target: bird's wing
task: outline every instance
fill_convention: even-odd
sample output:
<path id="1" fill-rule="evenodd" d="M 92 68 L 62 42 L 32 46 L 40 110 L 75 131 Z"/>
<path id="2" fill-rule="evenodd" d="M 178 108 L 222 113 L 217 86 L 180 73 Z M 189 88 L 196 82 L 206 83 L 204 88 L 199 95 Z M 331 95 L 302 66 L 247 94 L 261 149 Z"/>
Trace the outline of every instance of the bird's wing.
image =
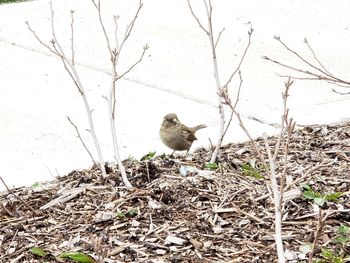
<path id="1" fill-rule="evenodd" d="M 182 129 L 182 133 L 186 136 L 189 141 L 193 141 L 198 139 L 196 137 L 193 130 L 183 125 L 181 131 Z"/>

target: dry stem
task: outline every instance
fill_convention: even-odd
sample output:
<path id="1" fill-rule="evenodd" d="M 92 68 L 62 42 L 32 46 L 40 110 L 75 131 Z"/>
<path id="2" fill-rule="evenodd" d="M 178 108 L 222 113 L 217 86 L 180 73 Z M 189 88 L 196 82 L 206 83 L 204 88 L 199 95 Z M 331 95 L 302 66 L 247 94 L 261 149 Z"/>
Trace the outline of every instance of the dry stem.
<path id="1" fill-rule="evenodd" d="M 58 40 L 55 32 L 54 21 L 54 13 L 52 5 L 52 2 L 50 2 L 51 18 L 51 27 L 53 38 L 51 41 L 51 46 L 45 43 L 40 39 L 36 33 L 30 26 L 28 22 L 26 22 L 28 28 L 33 34 L 40 44 L 47 48 L 51 52 L 61 59 L 65 69 L 73 81 L 81 96 L 83 100 L 88 119 L 90 130 L 95 146 L 98 155 L 100 167 L 103 177 L 107 176 L 104 164 L 102 153 L 97 136 L 95 131 L 93 118 L 92 117 L 92 112 L 85 92 L 84 87 L 77 72 L 75 67 L 74 56 L 75 56 L 74 47 L 74 12 L 71 12 L 71 47 L 72 57 L 70 61 L 67 56 L 63 50 Z"/>
<path id="2" fill-rule="evenodd" d="M 317 228 L 314 235 L 314 238 L 311 250 L 309 254 L 308 263 L 312 263 L 313 258 L 315 250 L 316 250 L 317 242 L 321 234 L 322 230 L 326 223 L 327 219 L 330 214 L 330 211 L 327 211 L 326 214 L 324 214 L 322 209 L 320 208 L 318 216 L 318 221 Z"/>
<path id="3" fill-rule="evenodd" d="M 252 29 L 248 32 L 249 36 L 248 44 L 242 56 L 241 60 L 236 68 L 230 76 L 224 87 L 221 86 L 219 74 L 218 64 L 216 52 L 217 45 L 224 30 L 224 28 L 220 31 L 215 42 L 214 40 L 214 36 L 212 18 L 212 13 L 213 9 L 212 7 L 211 0 L 203 0 L 204 5 L 205 7 L 208 26 L 206 28 L 195 13 L 189 0 L 187 0 L 188 5 L 191 13 L 193 17 L 196 21 L 198 25 L 204 32 L 208 36 L 211 48 L 213 66 L 214 76 L 216 84 L 217 93 L 218 99 L 218 106 L 220 118 L 219 131 L 218 141 L 214 150 L 212 154 L 210 162 L 212 163 L 216 162 L 217 156 L 227 130 L 231 123 L 233 115 L 233 109 L 231 112 L 230 119 L 225 126 L 225 115 L 224 108 L 225 100 L 229 99 L 227 89 L 230 82 L 237 72 L 240 72 L 240 68 L 250 45 L 251 35 L 253 31 Z M 239 94 L 242 83 L 241 73 L 239 73 L 241 82 L 240 83 L 239 90 L 238 94 Z M 221 95 L 225 93 L 226 94 L 226 98 Z"/>
<path id="4" fill-rule="evenodd" d="M 71 125 L 75 128 L 77 135 L 83 146 L 87 152 L 91 159 L 94 165 L 95 163 L 96 165 L 96 162 L 93 157 L 91 153 L 86 145 L 83 140 L 78 129 L 78 128 L 68 116 L 67 117 L 67 118 Z"/>
<path id="5" fill-rule="evenodd" d="M 106 39 L 107 49 L 110 55 L 111 65 L 112 63 L 111 72 L 111 81 L 109 93 L 107 101 L 108 101 L 108 107 L 113 145 L 114 153 L 114 158 L 118 165 L 119 170 L 121 173 L 123 182 L 127 188 L 133 188 L 127 177 L 124 165 L 122 163 L 119 152 L 119 149 L 116 131 L 115 118 L 116 92 L 116 82 L 130 72 L 137 64 L 141 62 L 148 47 L 148 45 L 144 46 L 143 51 L 139 59 L 134 63 L 126 70 L 121 74 L 117 74 L 117 64 L 123 47 L 130 35 L 134 26 L 139 13 L 143 5 L 142 1 L 140 0 L 136 13 L 127 27 L 121 42 L 119 45 L 118 30 L 118 24 L 117 22 L 118 18 L 114 16 L 115 30 L 115 48 L 113 48 L 105 28 L 102 18 L 101 8 L 101 4 L 100 0 L 92 0 L 92 4 L 93 3 L 98 13 L 99 19 L 100 24 L 105 38 Z"/>
<path id="6" fill-rule="evenodd" d="M 267 135 L 264 133 L 263 137 L 265 142 L 265 147 L 267 151 L 269 162 L 270 172 L 269 172 L 271 184 L 273 195 L 275 214 L 275 239 L 278 258 L 278 262 L 280 263 L 284 263 L 285 261 L 283 244 L 282 239 L 282 221 L 281 200 L 282 200 L 281 193 L 278 186 L 277 179 L 275 164 L 275 163 L 272 156 L 270 147 L 267 140 Z"/>
<path id="7" fill-rule="evenodd" d="M 280 37 L 275 36 L 275 38 L 287 51 L 291 53 L 300 60 L 303 64 L 312 70 L 304 69 L 299 66 L 295 67 L 285 63 L 270 58 L 266 56 L 263 56 L 263 59 L 267 60 L 276 64 L 282 67 L 292 70 L 292 71 L 300 73 L 307 77 L 298 77 L 286 76 L 294 79 L 311 80 L 321 80 L 340 86 L 344 88 L 350 88 L 350 81 L 342 79 L 330 73 L 318 58 L 315 53 L 308 41 L 305 38 L 304 42 L 312 54 L 314 59 L 316 63 L 311 62 L 301 55 L 296 51 L 290 48 L 287 44 L 282 41 Z M 331 89 L 335 92 L 342 95 L 350 94 L 350 92 L 341 92 Z"/>

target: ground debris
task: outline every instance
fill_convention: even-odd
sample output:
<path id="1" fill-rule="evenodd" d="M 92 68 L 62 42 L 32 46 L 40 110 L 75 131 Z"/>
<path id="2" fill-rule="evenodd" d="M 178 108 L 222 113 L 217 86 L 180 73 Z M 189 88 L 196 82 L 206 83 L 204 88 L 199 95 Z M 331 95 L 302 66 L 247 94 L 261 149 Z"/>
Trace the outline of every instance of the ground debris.
<path id="1" fill-rule="evenodd" d="M 22 187 L 12 191 L 35 210 L 35 214 L 14 195 L 6 192 L 0 193 L 0 262 L 40 262 L 44 261 L 29 252 L 32 247 L 40 247 L 50 254 L 47 262 L 69 262 L 54 258 L 60 253 L 79 251 L 87 254 L 102 262 L 276 262 L 274 243 L 274 209 L 264 179 L 259 179 L 244 171 L 243 166 L 257 159 L 249 142 L 223 146 L 218 157 L 219 167 L 215 170 L 208 169 L 205 164 L 210 161 L 210 151 L 199 149 L 191 155 L 170 157 L 165 155 L 142 161 L 131 159 L 123 161 L 135 190 L 129 191 L 123 187 L 116 167 L 111 164 L 106 164 L 109 177 L 103 178 L 97 167 L 80 171 L 74 171 L 51 182 L 34 187 Z M 312 241 L 317 221 L 313 203 L 301 197 L 300 184 L 305 183 L 322 192 L 345 192 L 337 203 L 329 203 L 336 209 L 349 209 L 350 169 L 350 123 L 334 125 L 320 125 L 308 126 L 294 132 L 290 143 L 287 170 L 288 189 L 283 220 L 283 237 L 290 262 L 296 262 L 300 244 Z M 319 242 L 329 242 L 333 226 L 349 225 L 349 213 L 339 213 L 331 215 L 325 230 L 326 238 Z M 278 169 L 282 169 L 283 157 L 282 151 L 280 157 L 276 160 Z M 275 137 L 269 137 L 269 144 L 273 148 L 276 143 Z M 260 137 L 256 142 L 263 150 L 263 141 Z M 262 176 L 267 176 L 261 171 Z"/>

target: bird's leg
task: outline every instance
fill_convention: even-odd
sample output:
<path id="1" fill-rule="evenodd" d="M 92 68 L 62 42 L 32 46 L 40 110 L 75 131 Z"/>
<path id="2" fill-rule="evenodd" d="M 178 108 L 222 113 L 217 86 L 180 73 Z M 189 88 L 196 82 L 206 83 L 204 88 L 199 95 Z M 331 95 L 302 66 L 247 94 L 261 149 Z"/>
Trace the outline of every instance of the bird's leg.
<path id="1" fill-rule="evenodd" d="M 170 157 L 174 157 L 174 154 L 176 150 L 174 150 L 170 156 Z"/>

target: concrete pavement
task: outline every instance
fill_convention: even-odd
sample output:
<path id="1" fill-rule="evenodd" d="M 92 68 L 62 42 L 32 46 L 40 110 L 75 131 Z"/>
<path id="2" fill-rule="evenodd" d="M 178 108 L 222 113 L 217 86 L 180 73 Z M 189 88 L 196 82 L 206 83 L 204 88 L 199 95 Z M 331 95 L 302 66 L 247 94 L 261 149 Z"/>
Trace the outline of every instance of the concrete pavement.
<path id="1" fill-rule="evenodd" d="M 49 1 L 41 0 L 28 2 L 0 5 L 0 144 L 1 176 L 10 185 L 18 186 L 49 179 L 58 174 L 63 175 L 74 169 L 85 168 L 91 164 L 89 157 L 82 147 L 66 117 L 70 117 L 79 128 L 90 148 L 94 150 L 90 137 L 82 100 L 59 60 L 38 44 L 23 22 L 28 20 L 39 36 L 48 43 L 51 37 Z M 183 123 L 190 125 L 205 123 L 210 127 L 197 133 L 199 139 L 192 147 L 208 146 L 208 137 L 216 143 L 219 119 L 216 103 L 216 93 L 208 40 L 192 18 L 185 0 L 177 1 L 145 0 L 134 30 L 123 52 L 120 67 L 122 71 L 138 58 L 146 42 L 151 47 L 143 61 L 119 83 L 117 91 L 117 126 L 121 155 L 125 158 L 132 156 L 137 158 L 150 151 L 171 153 L 159 140 L 158 131 L 163 115 L 170 112 L 176 112 Z M 314 0 L 301 3 L 290 0 L 286 1 L 232 1 L 213 1 L 216 33 L 226 27 L 218 46 L 219 67 L 222 81 L 226 80 L 239 60 L 247 41 L 247 32 L 252 25 L 254 31 L 251 48 L 241 70 L 244 80 L 239 108 L 249 129 L 255 137 L 265 132 L 271 134 L 277 131 L 274 127 L 246 118 L 252 116 L 268 123 L 279 123 L 282 105 L 281 94 L 284 80 L 275 73 L 289 73 L 262 59 L 264 55 L 300 65 L 272 36 L 278 35 L 292 47 L 311 58 L 303 42 L 304 37 L 308 38 L 314 49 L 331 72 L 347 79 L 350 56 L 350 28 L 345 18 L 350 7 L 350 2 L 343 0 L 335 2 Z M 105 160 L 112 160 L 112 150 L 107 115 L 107 107 L 104 97 L 109 87 L 109 60 L 97 15 L 90 1 L 76 0 L 54 0 L 56 32 L 63 46 L 70 52 L 70 9 L 75 10 L 75 41 L 78 69 L 88 94 Z M 314 81 L 296 81 L 291 88 L 289 101 L 290 115 L 294 117 L 298 124 L 331 123 L 350 118 L 350 96 L 341 96 L 331 92 L 331 84 Z M 103 16 L 109 34 L 113 35 L 113 15 L 119 15 L 121 34 L 137 8 L 138 1 L 121 1 L 103 0 Z M 226 143 L 247 140 L 235 120 L 226 137 Z M 195 10 L 203 19 L 204 8 L 196 1 Z M 237 81 L 230 87 L 233 95 L 237 87 Z"/>

